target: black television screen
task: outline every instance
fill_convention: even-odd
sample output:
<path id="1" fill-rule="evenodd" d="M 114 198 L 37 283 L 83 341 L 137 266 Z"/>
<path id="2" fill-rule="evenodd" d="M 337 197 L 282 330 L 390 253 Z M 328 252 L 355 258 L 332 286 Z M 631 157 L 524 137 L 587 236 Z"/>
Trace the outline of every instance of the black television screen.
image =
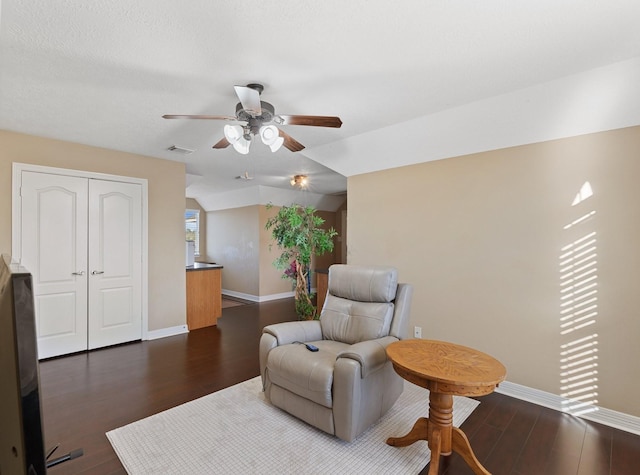
<path id="1" fill-rule="evenodd" d="M 37 351 L 36 329 L 32 281 L 32 276 L 25 268 L 11 262 L 10 257 L 4 254 L 0 260 L 0 370 L 2 378 L 0 388 L 0 474 L 20 474 L 33 475 L 46 474 L 46 466 L 41 413 L 39 371 Z"/>

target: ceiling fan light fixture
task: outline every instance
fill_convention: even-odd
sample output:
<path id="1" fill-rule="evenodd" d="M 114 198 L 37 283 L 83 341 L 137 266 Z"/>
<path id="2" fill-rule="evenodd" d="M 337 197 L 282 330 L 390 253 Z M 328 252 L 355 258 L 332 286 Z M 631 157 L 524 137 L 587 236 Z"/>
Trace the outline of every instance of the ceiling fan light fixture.
<path id="1" fill-rule="evenodd" d="M 284 143 L 284 138 L 280 137 L 278 128 L 272 125 L 262 126 L 260 129 L 260 136 L 264 144 L 268 145 L 272 152 L 276 152 Z"/>
<path id="2" fill-rule="evenodd" d="M 279 137 L 271 144 L 269 144 L 269 146 L 272 152 L 275 152 L 281 148 L 281 147 L 284 143 L 284 139 L 285 138 Z"/>
<path id="3" fill-rule="evenodd" d="M 229 141 L 229 143 L 233 144 L 237 143 L 239 139 L 243 137 L 243 128 L 238 125 L 225 125 L 223 130 L 225 138 Z"/>
<path id="4" fill-rule="evenodd" d="M 166 114 L 161 117 L 168 119 L 195 119 L 236 121 L 245 122 L 245 125 L 228 125 L 224 127 L 224 138 L 220 139 L 212 148 L 217 149 L 224 149 L 237 143 L 242 139 L 245 140 L 234 148 L 241 153 L 248 153 L 249 143 L 253 140 L 253 136 L 260 134 L 263 142 L 270 147 L 271 151 L 275 152 L 283 146 L 292 152 L 299 152 L 306 147 L 277 127 L 277 125 L 295 125 L 339 128 L 342 124 L 341 118 L 334 116 L 297 115 L 276 115 L 273 105 L 260 99 L 264 86 L 257 83 L 252 83 L 245 86 L 234 85 L 235 92 L 240 102 L 237 103 L 235 116 L 225 115 L 188 115 Z M 271 123 L 275 125 L 262 125 Z"/>
<path id="5" fill-rule="evenodd" d="M 244 154 L 248 154 L 251 142 L 250 140 L 246 140 L 242 135 L 240 138 L 236 140 L 233 144 L 234 149 L 239 153 Z"/>
<path id="6" fill-rule="evenodd" d="M 262 126 L 260 129 L 260 135 L 263 142 L 268 145 L 274 141 L 279 135 L 278 129 L 272 125 Z"/>

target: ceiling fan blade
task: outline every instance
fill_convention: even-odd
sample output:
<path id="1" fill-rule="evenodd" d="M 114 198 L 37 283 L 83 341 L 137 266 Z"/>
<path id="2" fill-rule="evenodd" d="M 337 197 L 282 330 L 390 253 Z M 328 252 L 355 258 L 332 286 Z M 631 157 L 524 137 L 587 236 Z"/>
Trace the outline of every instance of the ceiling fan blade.
<path id="1" fill-rule="evenodd" d="M 161 116 L 165 119 L 197 119 L 220 120 L 229 120 L 233 121 L 237 120 L 236 117 L 231 116 L 211 115 L 182 115 L 168 114 Z"/>
<path id="2" fill-rule="evenodd" d="M 290 151 L 295 152 L 303 150 L 306 147 L 280 129 L 279 129 L 279 136 L 284 139 L 283 146 L 290 150 Z"/>
<path id="3" fill-rule="evenodd" d="M 212 148 L 217 149 L 222 149 L 227 147 L 231 144 L 230 143 L 224 136 L 220 141 L 215 144 Z"/>
<path id="4" fill-rule="evenodd" d="M 321 116 L 299 115 L 278 115 L 282 120 L 282 125 L 299 125 L 312 126 L 327 127 L 340 128 L 342 124 L 340 117 L 330 116 Z"/>
<path id="5" fill-rule="evenodd" d="M 246 86 L 238 86 L 234 86 L 235 91 L 244 110 L 257 116 L 261 114 L 262 110 L 260 100 L 260 95 L 259 91 L 253 88 Z"/>

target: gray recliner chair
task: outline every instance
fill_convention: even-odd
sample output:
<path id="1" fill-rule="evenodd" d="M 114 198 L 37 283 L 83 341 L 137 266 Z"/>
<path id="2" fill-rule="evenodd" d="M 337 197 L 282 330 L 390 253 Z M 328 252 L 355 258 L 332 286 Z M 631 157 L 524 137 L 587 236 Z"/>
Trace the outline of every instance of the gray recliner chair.
<path id="1" fill-rule="evenodd" d="M 329 270 L 327 296 L 319 320 L 278 323 L 264 327 L 260 342 L 260 370 L 266 398 L 274 405 L 326 432 L 346 441 L 352 441 L 374 423 L 390 409 L 403 391 L 403 379 L 396 374 L 384 351 L 390 343 L 408 337 L 412 285 L 397 283 L 397 269 L 389 267 L 371 267 L 344 265 L 332 265 Z M 308 351 L 306 343 L 319 348 L 316 352 Z"/>

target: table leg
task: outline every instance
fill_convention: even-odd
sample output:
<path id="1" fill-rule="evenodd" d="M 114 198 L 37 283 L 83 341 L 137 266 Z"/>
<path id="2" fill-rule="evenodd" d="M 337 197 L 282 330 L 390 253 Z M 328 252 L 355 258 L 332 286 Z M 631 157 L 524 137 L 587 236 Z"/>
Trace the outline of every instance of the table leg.
<path id="1" fill-rule="evenodd" d="M 422 417 L 417 420 L 409 433 L 401 437 L 391 437 L 387 439 L 386 443 L 391 446 L 404 447 L 410 445 L 419 440 L 428 440 L 429 419 Z"/>
<path id="2" fill-rule="evenodd" d="M 431 455 L 428 475 L 438 475 L 440 459 L 441 451 L 441 433 L 439 428 L 435 428 L 430 435 L 429 446 L 431 451 Z"/>
<path id="3" fill-rule="evenodd" d="M 407 434 L 400 437 L 389 437 L 386 442 L 390 446 L 403 447 L 410 445 L 419 440 L 427 440 L 431 454 L 429 475 L 437 475 L 439 468 L 440 456 L 449 456 L 454 451 L 462 457 L 476 475 L 492 475 L 480 463 L 473 452 L 467 437 L 462 430 L 453 426 L 453 396 L 431 391 L 429 405 L 429 418 L 419 418 Z"/>
<path id="4" fill-rule="evenodd" d="M 452 434 L 452 449 L 462 457 L 476 475 L 491 475 L 480 463 L 476 457 L 464 432 L 458 428 L 454 427 Z"/>
<path id="5" fill-rule="evenodd" d="M 430 466 L 428 475 L 436 475 L 438 474 L 442 444 L 442 432 L 440 427 L 432 425 L 427 418 L 419 418 L 414 425 L 410 432 L 404 436 L 400 437 L 392 437 L 387 439 L 387 444 L 393 446 L 402 447 L 410 445 L 419 440 L 427 440 L 431 453 Z"/>

